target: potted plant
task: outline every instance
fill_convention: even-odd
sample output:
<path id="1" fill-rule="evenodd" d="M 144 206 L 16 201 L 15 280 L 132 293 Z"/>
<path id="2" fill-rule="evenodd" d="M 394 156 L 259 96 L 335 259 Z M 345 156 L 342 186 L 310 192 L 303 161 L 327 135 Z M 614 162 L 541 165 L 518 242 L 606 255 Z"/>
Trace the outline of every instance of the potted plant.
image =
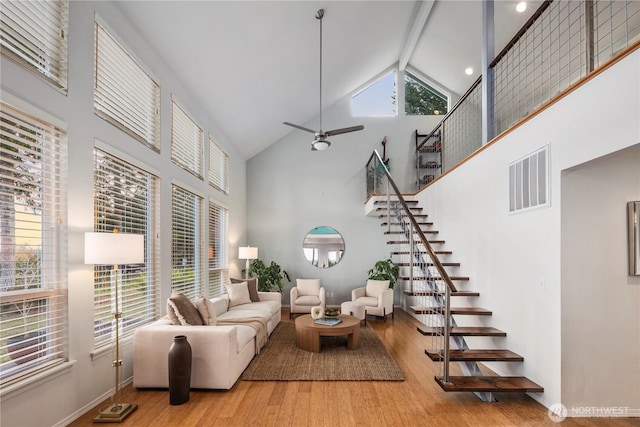
<path id="1" fill-rule="evenodd" d="M 278 264 L 273 261 L 267 267 L 261 259 L 255 259 L 250 263 L 249 273 L 250 277 L 257 277 L 258 281 L 258 290 L 265 292 L 282 292 L 284 285 L 284 279 L 290 282 L 292 282 L 287 272 L 281 268 Z"/>
<path id="2" fill-rule="evenodd" d="M 399 276 L 399 266 L 395 265 L 391 259 L 384 260 L 380 260 L 375 263 L 373 268 L 368 271 L 368 279 L 375 280 L 389 280 L 389 286 L 392 290 Z"/>

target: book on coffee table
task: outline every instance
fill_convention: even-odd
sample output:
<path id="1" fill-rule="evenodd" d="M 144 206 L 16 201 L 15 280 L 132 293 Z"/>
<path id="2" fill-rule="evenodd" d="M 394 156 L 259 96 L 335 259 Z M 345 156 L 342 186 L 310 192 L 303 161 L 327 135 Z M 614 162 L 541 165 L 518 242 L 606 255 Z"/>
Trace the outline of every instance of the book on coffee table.
<path id="1" fill-rule="evenodd" d="M 338 324 L 343 321 L 339 318 L 333 318 L 323 317 L 325 318 L 315 319 L 314 323 L 327 326 L 333 326 Z"/>

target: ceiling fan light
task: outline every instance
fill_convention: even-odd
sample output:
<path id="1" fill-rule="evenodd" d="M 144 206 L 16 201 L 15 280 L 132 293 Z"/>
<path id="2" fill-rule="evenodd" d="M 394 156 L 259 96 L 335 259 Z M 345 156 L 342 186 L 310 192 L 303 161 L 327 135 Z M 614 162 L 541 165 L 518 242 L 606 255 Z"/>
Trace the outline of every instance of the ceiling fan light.
<path id="1" fill-rule="evenodd" d="M 327 149 L 330 145 L 330 142 L 326 140 L 318 140 L 313 142 L 313 147 L 318 151 L 323 151 Z"/>

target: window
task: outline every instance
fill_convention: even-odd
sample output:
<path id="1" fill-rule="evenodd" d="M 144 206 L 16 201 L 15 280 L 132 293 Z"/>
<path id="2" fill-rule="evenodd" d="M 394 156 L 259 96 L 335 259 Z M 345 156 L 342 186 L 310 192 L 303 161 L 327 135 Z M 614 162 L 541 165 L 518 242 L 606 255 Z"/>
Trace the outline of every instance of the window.
<path id="1" fill-rule="evenodd" d="M 61 128 L 2 102 L 0 106 L 0 347 L 0 387 L 5 387 L 27 376 L 64 362 L 67 351 L 67 333 L 66 210 L 66 134 Z"/>
<path id="2" fill-rule="evenodd" d="M 226 194 L 229 194 L 228 155 L 222 151 L 214 141 L 210 137 L 209 142 L 210 151 L 209 166 L 209 184 Z"/>
<path id="3" fill-rule="evenodd" d="M 437 115 L 446 114 L 448 110 L 448 97 L 431 86 L 421 80 L 409 72 L 405 72 L 405 115 Z"/>
<path id="4" fill-rule="evenodd" d="M 367 116 L 372 117 L 379 116 L 395 116 L 397 113 L 397 108 L 396 71 L 392 71 L 386 75 L 352 96 L 352 112 L 353 116 Z"/>
<path id="5" fill-rule="evenodd" d="M 172 159 L 174 163 L 198 177 L 202 179 L 202 163 L 203 153 L 204 135 L 203 131 L 175 101 L 172 104 Z"/>
<path id="6" fill-rule="evenodd" d="M 194 302 L 195 297 L 203 293 L 201 272 L 202 248 L 200 238 L 203 234 L 201 228 L 202 197 L 192 193 L 176 185 L 172 185 L 172 290 L 181 292 Z"/>
<path id="7" fill-rule="evenodd" d="M 95 57 L 94 108 L 96 114 L 156 151 L 160 151 L 160 87 L 117 41 L 99 24 L 95 22 Z"/>
<path id="8" fill-rule="evenodd" d="M 209 241 L 208 258 L 209 280 L 209 297 L 217 296 L 223 294 L 224 285 L 228 276 L 228 247 L 227 243 L 228 227 L 228 210 L 209 201 Z"/>
<path id="9" fill-rule="evenodd" d="M 515 212 L 549 205 L 548 153 L 550 147 L 546 146 L 521 159 L 511 163 L 509 166 L 509 212 Z"/>
<path id="10" fill-rule="evenodd" d="M 158 178 L 143 170 L 100 149 L 94 149 L 94 212 L 95 220 L 94 231 L 99 232 L 113 232 L 115 228 L 121 233 L 143 234 L 145 238 L 145 264 L 119 266 L 117 282 L 119 286 L 122 336 L 132 335 L 136 328 L 154 320 L 159 313 L 158 298 L 159 286 L 159 243 L 156 238 L 159 233 Z M 94 344 L 96 348 L 112 344 L 112 337 L 115 333 L 113 314 L 115 307 L 112 290 L 115 283 L 113 266 L 95 265 L 94 270 Z"/>
<path id="11" fill-rule="evenodd" d="M 67 84 L 67 41 L 68 1 L 64 0 L 31 2 L 31 1 L 2 1 L 0 33 L 0 43 L 2 47 L 2 53 L 18 63 L 42 76 L 50 83 L 66 92 Z"/>

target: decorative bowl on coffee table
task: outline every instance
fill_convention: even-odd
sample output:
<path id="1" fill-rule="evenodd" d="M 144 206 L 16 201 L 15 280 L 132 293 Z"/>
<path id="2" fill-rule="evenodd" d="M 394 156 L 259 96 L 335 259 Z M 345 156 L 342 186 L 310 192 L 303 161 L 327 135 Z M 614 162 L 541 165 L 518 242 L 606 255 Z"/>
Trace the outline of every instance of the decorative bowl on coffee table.
<path id="1" fill-rule="evenodd" d="M 326 307 L 325 309 L 325 313 L 324 313 L 326 317 L 337 317 L 340 313 L 340 308 L 338 307 Z"/>

